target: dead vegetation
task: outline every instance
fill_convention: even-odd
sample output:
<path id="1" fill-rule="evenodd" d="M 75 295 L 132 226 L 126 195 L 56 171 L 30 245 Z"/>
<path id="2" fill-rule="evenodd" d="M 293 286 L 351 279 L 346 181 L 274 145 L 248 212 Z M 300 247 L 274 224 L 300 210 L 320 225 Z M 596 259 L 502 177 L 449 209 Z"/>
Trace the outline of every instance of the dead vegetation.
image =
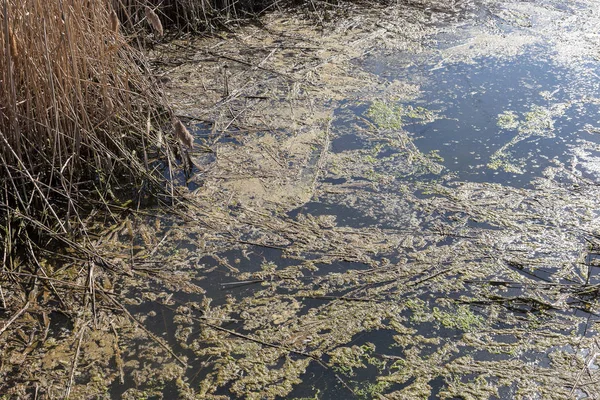
<path id="1" fill-rule="evenodd" d="M 104 268 L 111 268 L 95 248 L 97 238 L 93 236 L 95 214 L 108 211 L 108 219 L 118 217 L 109 210 L 114 206 L 119 210 L 134 207 L 166 189 L 161 166 L 173 159 L 170 136 L 161 134 L 162 126 L 169 118 L 169 112 L 148 72 L 143 54 L 129 45 L 110 1 L 20 1 L 6 0 L 0 3 L 0 174 L 0 292 L 3 321 L 0 332 L 3 342 L 17 332 L 29 331 L 31 336 L 23 337 L 22 362 L 50 334 L 52 321 L 64 314 L 71 318 L 91 311 L 96 319 L 96 304 L 102 301 L 96 279 Z M 77 334 L 79 342 L 88 335 L 86 318 Z M 3 377 L 2 393 L 11 387 L 11 378 Z M 63 382 L 62 391 L 73 383 L 72 373 L 69 384 Z M 76 356 L 72 371 L 78 370 Z M 161 148 L 158 143 L 160 135 L 164 142 Z"/>

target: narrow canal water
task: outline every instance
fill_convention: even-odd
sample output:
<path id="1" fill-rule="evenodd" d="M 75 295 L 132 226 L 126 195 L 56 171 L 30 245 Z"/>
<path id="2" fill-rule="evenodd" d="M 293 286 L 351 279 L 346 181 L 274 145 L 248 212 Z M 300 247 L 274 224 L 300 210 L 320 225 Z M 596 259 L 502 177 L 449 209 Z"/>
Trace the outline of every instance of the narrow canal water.
<path id="1" fill-rule="evenodd" d="M 403 4 L 350 22 L 344 29 L 317 34 L 304 23 L 271 17 L 264 22 L 270 33 L 249 31 L 264 63 L 245 61 L 244 69 L 225 69 L 239 83 L 237 97 L 216 98 L 210 112 L 196 111 L 198 143 L 211 153 L 193 153 L 194 169 L 190 183 L 192 202 L 179 217 L 161 217 L 154 249 L 139 255 L 138 263 L 162 264 L 173 279 L 145 281 L 127 295 L 134 300 L 127 308 L 188 364 L 184 371 L 170 364 L 170 374 L 156 374 L 113 386 L 112 395 L 162 392 L 168 398 L 191 396 L 206 398 L 430 399 L 597 398 L 600 267 L 600 217 L 598 208 L 600 173 L 600 69 L 597 28 L 600 20 L 595 2 L 475 2 L 440 10 Z M 193 89 L 183 83 L 169 88 L 175 97 L 187 99 L 185 115 L 194 114 Z M 149 348 L 126 355 L 151 372 Z M 219 67 L 198 61 L 190 66 L 201 74 Z M 227 60 L 251 54 L 227 48 Z M 358 20 L 375 28 L 352 31 Z M 153 241 L 137 239 L 141 248 Z"/>

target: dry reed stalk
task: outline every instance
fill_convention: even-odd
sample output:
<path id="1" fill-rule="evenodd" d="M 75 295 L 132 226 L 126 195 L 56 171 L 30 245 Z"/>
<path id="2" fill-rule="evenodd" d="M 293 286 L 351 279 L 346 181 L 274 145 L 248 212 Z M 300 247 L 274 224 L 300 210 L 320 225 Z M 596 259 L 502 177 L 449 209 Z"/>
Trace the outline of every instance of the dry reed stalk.
<path id="1" fill-rule="evenodd" d="M 163 144 L 160 155 L 154 145 L 159 141 L 157 129 L 146 131 L 147 119 L 159 127 L 167 115 L 158 91 L 146 73 L 144 55 L 129 46 L 119 31 L 120 25 L 111 0 L 85 2 L 73 0 L 0 0 L 0 268 L 0 278 L 9 273 L 10 278 L 2 284 L 2 303 L 15 311 L 33 278 L 51 282 L 55 277 L 52 268 L 40 268 L 45 264 L 37 254 L 57 245 L 72 248 L 71 256 L 87 260 L 99 258 L 91 238 L 87 236 L 85 216 L 90 210 L 90 204 L 105 204 L 133 186 L 159 190 L 165 184 L 145 166 L 145 159 L 168 158 L 171 153 L 166 139 L 161 137 Z M 48 284 L 50 296 L 66 311 L 75 304 L 83 305 L 77 294 Z M 81 277 L 78 267 L 69 277 L 74 282 Z M 43 240 L 44 246 L 36 246 L 33 240 Z M 72 240 L 77 233 L 80 241 Z"/>
<path id="2" fill-rule="evenodd" d="M 30 307 L 30 301 L 26 301 L 28 302 L 9 319 L 5 322 L 3 324 L 2 328 L 0 328 L 0 335 L 2 335 L 9 327 L 14 321 Z"/>
<path id="3" fill-rule="evenodd" d="M 78 207 L 68 200 L 73 198 L 74 182 L 91 178 L 98 173 L 103 175 L 104 185 L 116 183 L 117 176 L 136 178 L 144 175 L 138 169 L 141 160 L 131 151 L 139 147 L 145 134 L 145 110 L 154 109 L 158 96 L 152 85 L 139 67 L 143 63 L 141 54 L 130 47 L 121 36 L 114 35 L 114 40 L 106 40 L 107 31 L 118 32 L 120 25 L 116 12 L 112 8 L 112 0 L 101 0 L 93 2 L 69 2 L 68 8 L 59 0 L 3 0 L 0 33 L 0 111 L 0 131 L 10 146 L 1 146 L 0 151 L 1 180 L 13 179 L 11 201 L 23 200 L 24 211 L 37 203 L 45 204 L 41 198 L 28 199 L 32 191 L 17 181 L 25 179 L 36 185 L 29 177 L 35 177 L 38 186 L 48 195 L 57 184 L 64 190 L 71 209 L 70 215 L 75 217 Z M 10 62 L 25 54 L 28 63 L 20 63 L 19 68 L 12 66 Z"/>
<path id="4" fill-rule="evenodd" d="M 175 135 L 181 142 L 189 147 L 189 148 L 193 148 L 194 139 L 182 122 L 178 119 L 176 119 L 173 125 L 174 125 Z"/>
<path id="5" fill-rule="evenodd" d="M 17 59 L 19 54 L 16 40 L 15 35 L 12 29 L 9 26 L 8 33 L 10 44 L 10 49 L 13 60 Z"/>
<path id="6" fill-rule="evenodd" d="M 123 26 L 134 31 L 137 23 L 136 15 L 143 7 L 146 18 L 158 36 L 162 36 L 165 27 L 158 16 L 157 11 L 158 7 L 165 16 L 170 25 L 185 30 L 199 31 L 212 30 L 219 25 L 238 22 L 245 18 L 249 19 L 281 4 L 281 0 L 112 0 L 113 6 L 119 12 Z"/>
<path id="7" fill-rule="evenodd" d="M 159 37 L 163 36 L 163 27 L 159 17 L 150 7 L 146 6 L 145 7 L 145 16 L 156 33 Z"/>

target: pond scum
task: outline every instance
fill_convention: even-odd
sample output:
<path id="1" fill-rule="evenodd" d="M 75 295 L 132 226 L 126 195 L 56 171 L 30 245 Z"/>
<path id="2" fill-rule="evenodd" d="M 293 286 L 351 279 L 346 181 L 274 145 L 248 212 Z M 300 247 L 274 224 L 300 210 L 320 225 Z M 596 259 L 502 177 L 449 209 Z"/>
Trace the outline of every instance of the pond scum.
<path id="1" fill-rule="evenodd" d="M 598 398 L 598 257 L 600 253 L 599 186 L 584 175 L 582 164 L 555 161 L 527 188 L 459 181 L 446 171 L 438 154 L 421 152 L 405 126 L 444 118 L 442 107 L 418 108 L 407 104 L 421 92 L 417 82 L 387 81 L 364 71 L 355 61 L 376 48 L 391 48 L 429 57 L 426 43 L 443 25 L 467 16 L 474 19 L 472 54 L 494 47 L 502 58 L 502 42 L 525 43 L 523 21 L 539 21 L 553 2 L 536 9 L 534 3 L 486 4 L 489 13 L 474 12 L 472 3 L 416 2 L 383 9 L 335 5 L 330 11 L 346 15 L 330 22 L 324 12 L 305 20 L 281 12 L 263 16 L 259 23 L 203 39 L 179 39 L 156 45 L 151 55 L 154 75 L 161 77 L 176 118 L 210 124 L 198 137 L 203 149 L 189 152 L 188 187 L 168 188 L 158 199 L 174 195 L 181 201 L 171 207 L 131 207 L 121 179 L 137 181 L 134 192 L 160 190 L 161 181 L 146 170 L 176 161 L 160 132 L 173 116 L 139 67 L 144 63 L 117 32 L 107 3 L 52 3 L 56 8 L 35 1 L 3 3 L 0 60 L 2 74 L 0 136 L 3 146 L 3 245 L 0 398 L 181 398 L 196 399 L 352 398 L 363 399 L 492 398 L 547 399 Z M 563 116 L 561 106 L 508 111 L 498 116 L 499 129 L 514 133 L 491 159 L 489 168 L 518 168 L 507 154 L 519 140 L 553 134 L 553 121 Z M 361 142 L 360 148 L 334 151 L 333 140 L 354 134 Z M 565 13 L 586 28 L 587 9 L 554 8 L 553 13 Z M 146 9 L 135 2 L 136 12 L 120 24 L 136 29 Z M 581 157 L 599 148 L 588 140 L 574 152 Z M 83 44 L 92 41 L 102 53 L 83 56 Z M 86 209 L 92 198 L 107 212 Z M 42 45 L 26 36 L 45 32 Z M 17 73 L 17 63 L 31 66 L 27 73 Z M 492 38 L 488 28 L 506 30 Z M 598 99 L 580 98 L 580 106 Z M 441 56 L 457 57 L 456 48 Z"/>

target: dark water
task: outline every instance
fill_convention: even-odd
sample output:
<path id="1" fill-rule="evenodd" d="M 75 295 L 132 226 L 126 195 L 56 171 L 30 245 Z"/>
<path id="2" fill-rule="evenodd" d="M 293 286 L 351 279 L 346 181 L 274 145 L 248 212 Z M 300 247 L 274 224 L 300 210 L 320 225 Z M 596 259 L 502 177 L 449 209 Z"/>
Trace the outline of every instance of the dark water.
<path id="1" fill-rule="evenodd" d="M 599 122 L 600 110 L 598 105 L 580 102 L 586 96 L 593 96 L 597 91 L 597 83 L 573 71 L 555 65 L 544 57 L 544 48 L 533 48 L 524 55 L 504 60 L 493 58 L 480 58 L 471 63 L 457 63 L 434 69 L 432 63 L 405 68 L 393 68 L 404 63 L 391 56 L 372 56 L 363 63 L 365 69 L 389 80 L 420 81 L 422 93 L 416 100 L 403 104 L 435 111 L 443 116 L 432 122 L 423 123 L 406 118 L 404 127 L 412 137 L 417 148 L 425 154 L 435 150 L 443 158 L 444 174 L 450 174 L 456 181 L 497 183 L 515 187 L 530 187 L 533 180 L 542 176 L 543 170 L 556 162 L 567 163 L 573 158 L 572 150 L 583 140 L 600 144 L 600 135 L 587 132 L 583 129 L 587 124 L 596 126 Z M 550 108 L 559 103 L 565 104 L 563 112 L 553 117 L 554 123 L 551 137 L 535 135 L 525 137 L 510 147 L 510 157 L 519 161 L 523 173 L 515 173 L 492 169 L 487 165 L 494 153 L 518 134 L 517 130 L 501 129 L 498 125 L 498 115 L 512 109 L 520 118 L 534 106 Z M 360 125 L 360 118 L 368 118 L 367 112 L 369 104 L 349 102 L 338 110 L 333 132 L 340 132 L 332 141 L 331 151 L 335 153 L 357 150 L 371 146 L 371 141 L 352 133 L 351 124 Z M 352 393 L 330 373 L 317 365 L 313 365 L 302 378 L 307 384 L 297 388 L 289 397 L 313 396 L 315 386 L 326 399 L 349 399 Z M 354 210 L 332 203 L 312 202 L 291 213 L 292 217 L 301 212 L 316 215 L 336 215 L 338 223 L 354 227 L 369 226 L 386 226 L 375 219 L 359 214 Z M 376 331 L 358 335 L 352 344 L 371 343 L 400 358 L 404 351 L 390 342 L 390 332 Z M 421 336 L 440 337 L 444 342 L 459 338 L 464 332 L 423 323 L 412 326 Z M 511 356 L 462 347 L 453 357 L 469 355 L 479 361 L 508 360 Z M 520 269 L 518 273 L 548 283 L 557 270 L 549 267 L 532 270 Z M 367 382 L 375 382 L 377 371 L 367 368 L 356 372 L 352 380 L 358 387 Z M 532 352 L 520 356 L 522 360 L 547 367 L 551 364 L 546 353 Z M 430 399 L 436 399 L 445 384 L 444 378 L 438 377 L 428 382 L 432 389 Z M 514 306 L 511 311 L 525 315 L 538 312 L 527 304 Z M 515 395 L 513 388 L 501 387 L 496 398 L 507 399 Z M 598 282 L 599 268 L 590 268 L 588 281 Z M 329 177 L 329 184 L 346 184 L 346 179 Z M 414 378 L 401 385 L 390 386 L 389 391 L 397 390 L 412 383 Z M 580 334 L 585 335 L 589 324 L 581 324 L 578 329 Z M 517 287 L 506 292 L 517 297 L 522 291 Z M 510 335 L 497 340 L 511 342 L 516 339 Z M 458 292 L 452 295 L 458 297 L 467 292 Z M 432 301 L 438 294 L 430 294 Z M 596 179 L 591 172 L 587 177 Z M 471 379 L 465 375 L 460 379 Z M 485 314 L 483 307 L 479 312 Z"/>
<path id="2" fill-rule="evenodd" d="M 439 68 L 430 63 L 395 70 L 392 56 L 385 57 L 383 61 L 376 56 L 364 62 L 365 68 L 387 79 L 396 79 L 421 82 L 422 95 L 415 101 L 405 105 L 419 106 L 438 111 L 443 117 L 431 123 L 406 123 L 405 128 L 413 137 L 418 148 L 425 154 L 436 149 L 444 160 L 443 164 L 447 171 L 455 173 L 458 180 L 480 182 L 493 182 L 519 187 L 525 186 L 555 160 L 566 162 L 571 156 L 570 149 L 581 139 L 600 142 L 600 136 L 583 131 L 586 124 L 597 125 L 599 121 L 600 109 L 598 104 L 581 104 L 580 99 L 598 94 L 598 80 L 593 77 L 555 65 L 547 59 L 546 49 L 534 47 L 523 55 L 504 60 L 493 58 L 474 59 L 472 63 L 457 63 Z M 554 117 L 553 138 L 534 135 L 521 141 L 510 147 L 511 157 L 524 163 L 522 175 L 491 169 L 486 166 L 494 152 L 516 136 L 516 130 L 504 130 L 498 127 L 498 115 L 511 109 L 518 114 L 529 111 L 532 106 L 550 107 L 560 103 L 574 103 L 567 105 L 563 115 Z M 337 143 L 338 148 L 356 147 L 355 138 L 340 137 Z M 540 94 L 543 92 L 551 93 L 551 99 Z"/>
<path id="3" fill-rule="evenodd" d="M 412 67 L 406 67 L 406 54 L 372 55 L 361 64 L 365 69 L 387 80 L 400 80 L 420 82 L 421 94 L 403 106 L 423 107 L 436 112 L 440 117 L 425 123 L 405 117 L 404 127 L 421 153 L 436 151 L 443 158 L 441 175 L 449 175 L 454 181 L 496 183 L 516 187 L 530 187 L 533 180 L 541 176 L 544 169 L 558 161 L 566 164 L 573 158 L 573 149 L 583 140 L 600 144 L 600 135 L 584 131 L 585 125 L 599 125 L 600 105 L 581 101 L 587 96 L 594 96 L 598 91 L 598 84 L 585 75 L 556 65 L 545 58 L 546 48 L 532 47 L 525 54 L 507 59 L 479 58 L 470 63 L 455 63 L 438 67 L 436 62 L 412 60 Z M 517 136 L 517 129 L 501 129 L 498 125 L 498 115 L 511 110 L 521 119 L 535 106 L 550 108 L 563 103 L 564 110 L 553 118 L 552 136 L 531 135 L 515 142 L 508 150 L 511 158 L 518 161 L 523 173 L 508 172 L 490 168 L 488 164 L 496 151 Z M 348 100 L 336 111 L 332 131 L 331 151 L 338 154 L 370 147 L 373 142 L 353 131 L 353 126 L 361 124 L 360 119 L 369 119 L 367 113 L 370 103 Z M 311 397 L 318 390 L 322 399 L 352 399 L 352 394 L 337 378 L 333 371 L 313 362 L 303 377 L 304 384 L 296 388 L 289 397 Z M 338 225 L 354 227 L 375 226 L 389 228 L 375 216 L 357 213 L 356 209 L 318 199 L 314 200 L 287 214 L 295 219 L 301 214 L 322 215 L 336 215 Z M 251 295 L 260 282 L 237 282 L 230 272 L 217 268 L 200 284 L 216 305 L 223 304 L 227 296 L 242 297 Z M 243 272 L 259 271 L 263 262 L 274 261 L 280 268 L 292 265 L 296 262 L 282 256 L 283 250 L 254 246 L 249 257 L 234 250 L 221 255 Z M 374 343 L 377 348 L 388 349 L 386 354 L 401 357 L 407 349 L 394 345 L 391 331 L 364 332 L 353 339 L 352 345 Z M 463 332 L 426 323 L 416 323 L 409 327 L 425 337 L 440 337 L 444 343 L 458 338 Z M 144 305 L 142 309 L 131 308 L 132 312 L 157 311 L 157 316 L 150 323 L 157 335 L 164 331 L 166 322 L 175 315 L 173 311 L 157 303 Z M 454 359 L 468 354 L 479 360 L 505 360 L 508 355 L 487 353 L 465 346 L 453 355 Z M 368 367 L 357 371 L 352 380 L 360 388 L 363 383 L 376 381 L 377 369 Z M 357 263 L 338 262 L 321 268 L 320 274 L 364 267 Z M 520 269 L 518 273 L 527 274 L 543 282 L 549 281 L 554 271 L 538 267 L 535 271 Z M 546 365 L 550 362 L 545 353 L 520 354 L 521 359 Z M 437 398 L 445 383 L 443 378 L 435 377 L 428 383 L 432 388 L 431 400 Z M 321 182 L 336 186 L 347 184 L 349 179 L 326 175 Z M 589 270 L 588 283 L 600 283 L 600 268 L 594 267 Z M 511 388 L 500 388 L 499 398 L 512 398 Z M 192 300 L 187 294 L 176 293 L 173 298 L 183 303 Z M 177 351 L 182 351 L 174 337 L 168 336 L 167 341 Z M 419 294 L 423 301 L 434 300 L 437 293 Z M 190 382 L 193 386 L 202 375 L 193 370 Z M 113 387 L 112 396 L 120 396 L 126 387 Z M 207 256 L 201 261 L 209 266 L 217 264 L 213 258 Z M 402 385 L 391 386 L 389 390 L 398 390 L 413 383 L 409 380 Z M 525 304 L 521 310 L 523 314 L 538 312 Z M 169 398 L 176 390 L 169 386 L 164 394 Z M 515 296 L 521 293 L 518 287 L 506 292 Z M 209 127 L 199 127 L 202 134 L 209 136 Z M 420 176 L 416 179 L 438 179 L 439 176 Z M 511 342 L 515 337 L 508 336 L 497 340 Z M 379 157 L 389 157 L 393 151 L 379 153 Z M 465 293 L 458 292 L 451 295 L 457 297 Z M 365 177 L 352 177 L 357 182 Z M 235 141 L 233 137 L 218 139 Z M 591 171 L 588 177 L 596 179 Z M 226 328 L 235 329 L 234 323 Z"/>

